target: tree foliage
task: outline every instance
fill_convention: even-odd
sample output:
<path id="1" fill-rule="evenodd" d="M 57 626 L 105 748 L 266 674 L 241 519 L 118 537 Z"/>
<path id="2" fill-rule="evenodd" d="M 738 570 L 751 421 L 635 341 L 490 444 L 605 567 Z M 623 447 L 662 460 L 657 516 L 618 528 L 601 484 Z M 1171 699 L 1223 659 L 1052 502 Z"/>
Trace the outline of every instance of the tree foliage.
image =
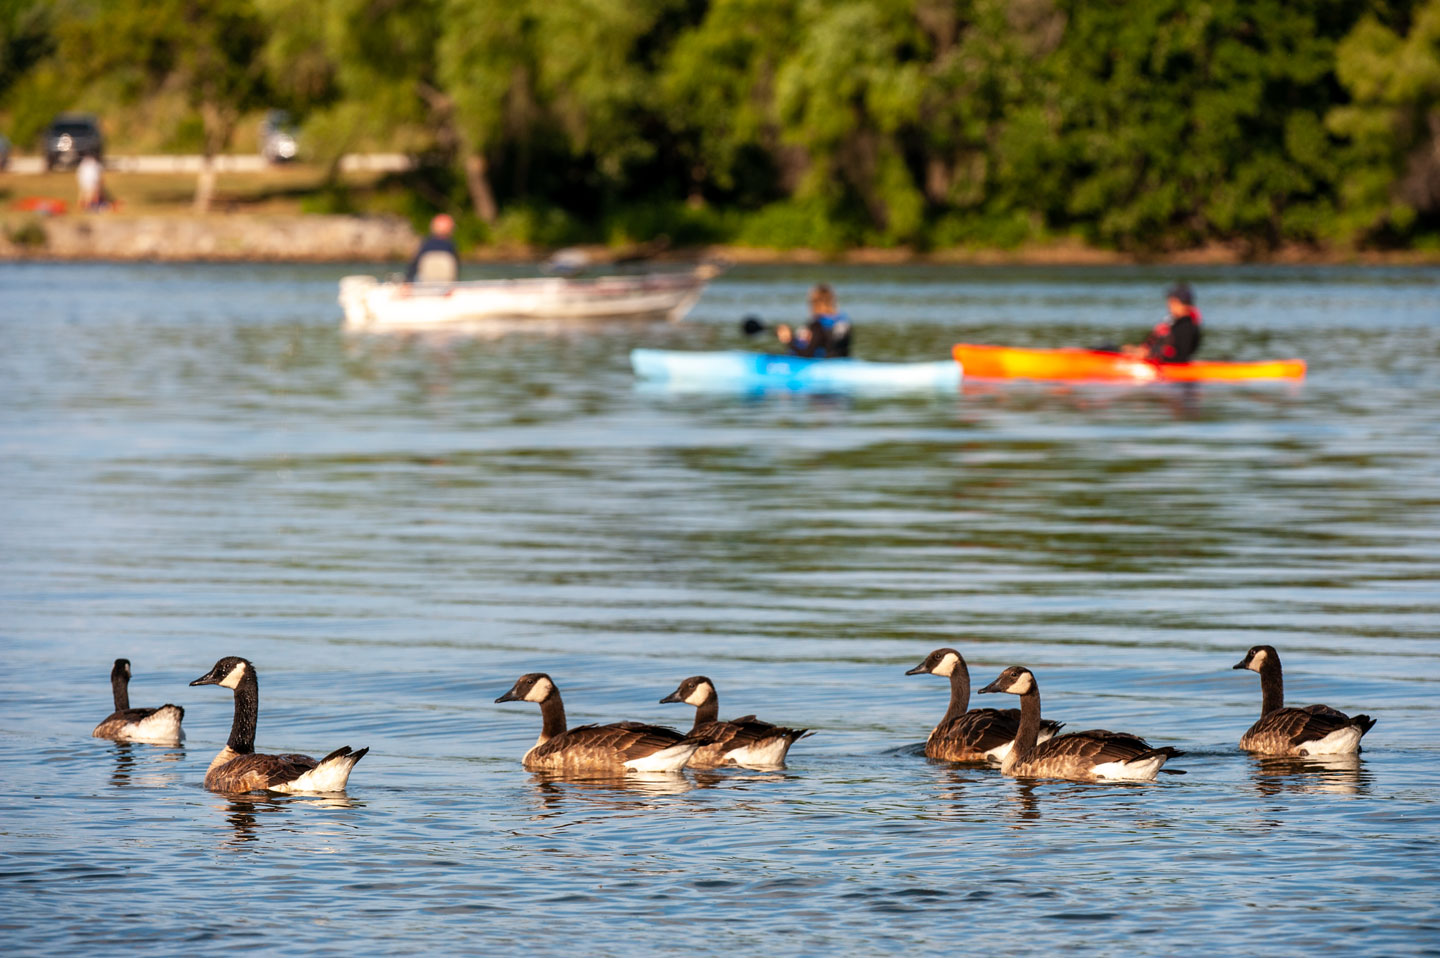
<path id="1" fill-rule="evenodd" d="M 1288 243 L 1414 243 L 1436 237 L 1440 214 L 1440 0 L 637 0 L 0 0 L 0 118 L 30 137 L 47 110 L 91 106 L 156 120 L 156 98 L 183 103 L 175 130 L 198 129 L 208 153 L 225 148 L 238 117 L 266 106 L 284 106 L 303 118 L 312 156 L 333 162 L 350 149 L 402 150 L 425 161 L 411 184 L 422 205 L 468 212 L 479 236 L 553 240 L 636 238 L 647 230 L 773 245 L 1003 245 L 1068 236 L 1115 248 L 1164 251 L 1222 242 L 1260 251 Z"/>
<path id="2" fill-rule="evenodd" d="M 1352 102 L 1336 107 L 1326 116 L 1329 128 L 1346 139 L 1348 148 L 1339 183 L 1347 232 L 1380 232 L 1396 239 L 1410 233 L 1421 216 L 1433 222 L 1440 212 L 1440 0 L 1430 0 L 1416 10 L 1404 35 L 1372 13 L 1366 16 L 1338 47 L 1336 70 L 1340 81 L 1349 93 Z"/>

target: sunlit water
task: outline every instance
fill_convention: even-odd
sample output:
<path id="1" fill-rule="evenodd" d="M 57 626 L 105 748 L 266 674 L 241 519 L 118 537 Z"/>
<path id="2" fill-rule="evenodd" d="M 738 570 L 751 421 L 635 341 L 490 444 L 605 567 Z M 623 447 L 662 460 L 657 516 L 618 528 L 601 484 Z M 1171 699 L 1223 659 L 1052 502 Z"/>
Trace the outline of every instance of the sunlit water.
<path id="1" fill-rule="evenodd" d="M 714 284 L 685 324 L 529 331 L 448 340 L 342 336 L 334 298 L 341 267 L 0 265 L 0 649 L 0 927 L 7 952 L 197 954 L 249 947 L 310 953 L 642 954 L 1440 954 L 1440 823 L 1434 734 L 1440 719 L 1440 269 L 1193 269 L 1211 358 L 1307 358 L 1305 384 L 1141 388 L 966 385 L 959 394 L 914 397 L 674 396 L 635 388 L 626 357 L 631 347 L 731 348 L 742 314 L 794 319 L 812 282 L 831 280 L 858 326 L 857 352 L 871 359 L 940 359 L 955 340 L 1061 346 L 1137 337 L 1156 317 L 1174 270 L 738 269 Z M 1183 775 L 1140 787 L 1015 782 L 994 771 L 927 763 L 918 746 L 945 707 L 945 681 L 903 673 L 940 644 L 960 647 L 980 685 L 1011 663 L 1036 670 L 1047 714 L 1076 728 L 1111 727 L 1184 748 Z M 523 671 L 552 672 L 575 723 L 629 718 L 688 725 L 690 709 L 656 703 L 690 673 L 714 678 L 726 713 L 813 727 L 782 773 L 722 771 L 657 782 L 547 782 L 519 766 L 540 725 L 533 705 L 492 703 Z M 200 787 L 205 767 L 228 733 L 230 694 L 186 685 L 226 653 L 249 656 L 260 671 L 262 751 L 371 747 L 344 797 L 225 799 Z M 1326 764 L 1259 763 L 1234 747 L 1260 708 L 1257 676 L 1229 668 L 1258 642 L 1281 649 L 1292 703 L 1322 702 L 1379 719 L 1358 760 Z M 88 736 L 110 707 L 107 672 L 116 655 L 134 661 L 133 703 L 185 706 L 185 748 L 114 745 Z"/>

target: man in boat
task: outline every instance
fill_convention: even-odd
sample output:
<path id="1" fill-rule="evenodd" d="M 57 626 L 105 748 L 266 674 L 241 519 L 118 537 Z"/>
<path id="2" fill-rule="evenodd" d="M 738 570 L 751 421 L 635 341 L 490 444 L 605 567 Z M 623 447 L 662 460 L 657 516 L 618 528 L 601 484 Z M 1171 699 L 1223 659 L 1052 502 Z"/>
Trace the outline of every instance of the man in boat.
<path id="1" fill-rule="evenodd" d="M 459 265 L 458 254 L 452 238 L 455 224 L 453 218 L 447 214 L 439 213 L 432 219 L 429 233 L 422 242 L 406 271 L 405 278 L 407 282 L 434 283 L 448 283 L 457 281 Z"/>
<path id="2" fill-rule="evenodd" d="M 794 330 L 784 323 L 776 327 L 777 337 L 792 355 L 813 358 L 840 358 L 849 356 L 852 336 L 852 326 L 846 315 L 838 309 L 835 293 L 828 284 L 817 284 L 809 294 L 810 323 Z"/>
<path id="3" fill-rule="evenodd" d="M 1180 282 L 1167 292 L 1168 317 L 1156 325 L 1140 344 L 1123 346 L 1121 351 L 1127 355 L 1162 363 L 1188 363 L 1198 350 L 1201 340 L 1201 314 L 1194 304 L 1194 294 L 1188 283 Z"/>

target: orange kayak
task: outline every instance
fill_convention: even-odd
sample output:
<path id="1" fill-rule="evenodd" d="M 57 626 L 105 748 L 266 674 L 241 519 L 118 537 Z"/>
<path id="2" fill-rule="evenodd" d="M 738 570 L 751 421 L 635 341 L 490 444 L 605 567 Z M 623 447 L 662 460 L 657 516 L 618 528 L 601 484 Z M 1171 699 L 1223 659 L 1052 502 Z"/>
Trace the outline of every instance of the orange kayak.
<path id="1" fill-rule="evenodd" d="M 1178 381 L 1299 380 L 1305 377 L 1306 363 L 1299 359 L 1241 362 L 1197 361 L 1186 363 L 1161 364 L 1116 353 L 1081 349 L 1028 349 L 962 343 L 953 346 L 953 356 L 961 365 L 966 379 L 1017 379 L 1138 383 Z"/>

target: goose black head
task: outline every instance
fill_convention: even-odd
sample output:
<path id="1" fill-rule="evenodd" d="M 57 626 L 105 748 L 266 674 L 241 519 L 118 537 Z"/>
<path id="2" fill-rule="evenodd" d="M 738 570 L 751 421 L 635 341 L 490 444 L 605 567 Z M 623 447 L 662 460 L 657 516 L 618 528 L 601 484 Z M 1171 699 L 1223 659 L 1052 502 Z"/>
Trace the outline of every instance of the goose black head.
<path id="1" fill-rule="evenodd" d="M 704 676 L 692 676 L 682 681 L 677 689 L 669 695 L 659 700 L 661 704 L 672 703 L 682 703 L 699 707 L 717 696 L 712 681 Z"/>
<path id="2" fill-rule="evenodd" d="M 1279 665 L 1279 656 L 1275 649 L 1267 645 L 1253 646 L 1246 654 L 1241 661 L 1231 668 L 1238 670 L 1247 670 L 1259 672 L 1266 665 L 1272 663 Z"/>
<path id="3" fill-rule="evenodd" d="M 979 690 L 982 693 L 998 693 L 1002 692 L 1020 695 L 1027 694 L 1035 688 L 1035 682 L 1032 672 L 1026 668 L 1018 666 L 1011 666 L 1006 669 L 990 684 Z"/>
<path id="4" fill-rule="evenodd" d="M 129 660 L 125 658 L 116 658 L 112 668 L 112 679 L 119 677 L 129 678 L 131 674 L 131 664 Z"/>
<path id="5" fill-rule="evenodd" d="M 950 648 L 940 648 L 930 653 L 922 663 L 904 673 L 910 675 L 928 673 L 946 677 L 952 675 L 958 665 L 963 665 L 963 658 L 958 651 Z"/>
<path id="6" fill-rule="evenodd" d="M 494 702 L 523 701 L 542 703 L 557 691 L 553 682 L 547 674 L 538 672 L 525 674 L 517 680 L 509 691 L 497 698 Z"/>
<path id="7" fill-rule="evenodd" d="M 219 660 L 208 673 L 189 683 L 190 686 L 217 685 L 234 690 L 247 673 L 253 675 L 253 665 L 246 659 L 236 656 L 227 656 Z"/>

